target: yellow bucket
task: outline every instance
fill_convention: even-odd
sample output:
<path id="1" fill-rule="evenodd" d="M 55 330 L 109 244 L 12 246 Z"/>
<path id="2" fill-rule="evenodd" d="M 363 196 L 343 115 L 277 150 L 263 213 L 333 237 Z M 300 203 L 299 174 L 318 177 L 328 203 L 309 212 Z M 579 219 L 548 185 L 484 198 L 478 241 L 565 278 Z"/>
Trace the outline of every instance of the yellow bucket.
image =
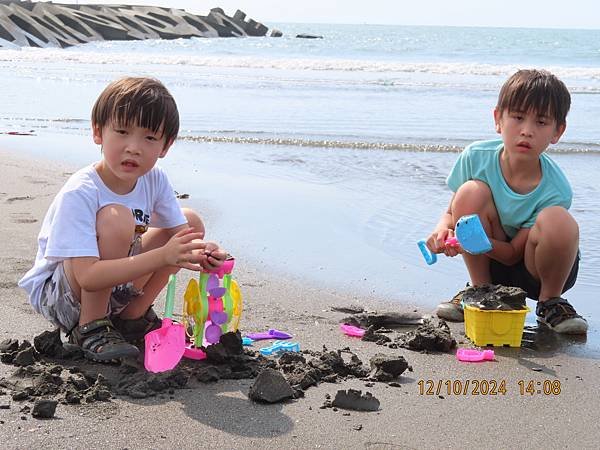
<path id="1" fill-rule="evenodd" d="M 526 314 L 531 310 L 527 307 L 522 310 L 501 311 L 497 310 L 482 310 L 470 305 L 464 305 L 464 320 L 466 336 L 477 346 L 501 346 L 520 347 Z"/>

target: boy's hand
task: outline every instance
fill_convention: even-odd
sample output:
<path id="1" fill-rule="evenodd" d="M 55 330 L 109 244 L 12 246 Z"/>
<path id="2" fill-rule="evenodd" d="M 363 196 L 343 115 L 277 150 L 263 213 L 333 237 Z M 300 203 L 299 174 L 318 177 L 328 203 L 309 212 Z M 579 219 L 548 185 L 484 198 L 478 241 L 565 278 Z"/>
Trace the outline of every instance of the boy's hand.
<path id="1" fill-rule="evenodd" d="M 216 243 L 212 242 L 207 242 L 205 247 L 201 254 L 199 263 L 205 269 L 203 270 L 211 271 L 219 268 L 228 257 L 228 253 L 222 250 Z"/>
<path id="2" fill-rule="evenodd" d="M 448 228 L 444 229 L 436 230 L 431 234 L 427 240 L 427 246 L 432 253 L 438 254 L 443 253 L 447 256 L 452 257 L 462 253 L 462 249 L 460 244 L 447 245 L 446 242 L 449 238 L 450 239 L 455 237 L 454 230 Z"/>
<path id="3" fill-rule="evenodd" d="M 164 258 L 166 265 L 170 265 L 197 271 L 202 270 L 203 267 L 202 262 L 204 252 L 208 244 L 202 241 L 203 233 L 197 232 L 190 228 L 186 228 L 173 235 L 166 244 L 162 247 Z"/>

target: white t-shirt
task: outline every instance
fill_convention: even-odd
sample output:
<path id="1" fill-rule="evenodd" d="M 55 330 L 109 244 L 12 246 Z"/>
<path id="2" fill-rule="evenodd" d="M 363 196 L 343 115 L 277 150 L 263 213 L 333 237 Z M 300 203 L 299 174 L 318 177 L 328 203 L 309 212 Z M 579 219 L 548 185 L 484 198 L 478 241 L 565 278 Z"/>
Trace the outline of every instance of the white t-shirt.
<path id="1" fill-rule="evenodd" d="M 171 228 L 187 223 L 181 210 L 172 187 L 164 171 L 158 165 L 138 179 L 134 188 L 130 193 L 123 195 L 116 194 L 105 185 L 92 164 L 79 170 L 70 177 L 54 199 L 46 214 L 38 238 L 38 250 L 34 265 L 19 282 L 19 286 L 28 291 L 30 302 L 35 310 L 39 312 L 39 304 L 43 286 L 46 281 L 53 273 L 58 263 L 66 259 L 76 257 L 100 257 L 97 243 L 96 216 L 99 210 L 109 204 L 119 204 L 131 208 L 136 224 L 143 227 Z"/>

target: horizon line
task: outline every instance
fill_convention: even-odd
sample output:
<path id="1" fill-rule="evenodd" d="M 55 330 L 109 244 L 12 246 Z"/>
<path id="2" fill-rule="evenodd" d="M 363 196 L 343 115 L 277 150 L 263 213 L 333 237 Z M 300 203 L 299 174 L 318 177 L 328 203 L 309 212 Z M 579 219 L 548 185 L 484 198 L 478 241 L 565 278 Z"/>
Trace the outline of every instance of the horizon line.
<path id="1" fill-rule="evenodd" d="M 562 30 L 585 31 L 600 31 L 600 27 L 596 28 L 576 27 L 554 26 L 536 26 L 490 25 L 452 25 L 430 24 L 411 24 L 389 23 L 359 22 L 354 23 L 346 22 L 293 22 L 273 20 L 264 20 L 259 22 L 264 24 L 269 23 L 299 25 L 350 25 L 387 26 L 414 27 L 440 27 L 449 28 L 484 28 L 507 29 L 523 29 L 534 30 L 538 29 L 549 30 Z"/>

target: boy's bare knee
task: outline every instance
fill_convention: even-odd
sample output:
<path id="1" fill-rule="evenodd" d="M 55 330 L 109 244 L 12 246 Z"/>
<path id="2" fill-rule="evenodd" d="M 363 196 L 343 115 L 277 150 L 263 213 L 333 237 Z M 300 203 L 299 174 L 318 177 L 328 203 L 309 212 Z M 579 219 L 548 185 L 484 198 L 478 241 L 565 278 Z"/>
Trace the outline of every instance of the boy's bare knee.
<path id="1" fill-rule="evenodd" d="M 96 221 L 96 230 L 100 244 L 102 242 L 103 236 L 115 243 L 122 240 L 122 244 L 127 246 L 127 250 L 133 239 L 135 231 L 135 221 L 132 213 L 130 209 L 122 205 L 114 204 L 109 204 L 100 209 L 97 214 Z"/>
<path id="2" fill-rule="evenodd" d="M 205 231 L 205 227 L 203 222 L 199 215 L 193 210 L 189 208 L 182 208 L 183 213 L 186 218 L 188 225 L 196 231 L 201 233 L 204 235 Z"/>
<path id="3" fill-rule="evenodd" d="M 491 198 L 491 191 L 489 187 L 485 182 L 478 180 L 469 180 L 461 185 L 457 192 L 457 196 L 473 196 L 478 197 Z"/>
<path id="4" fill-rule="evenodd" d="M 545 239 L 555 240 L 557 242 L 569 242 L 578 241 L 579 237 L 579 228 L 577 223 L 573 217 L 565 208 L 558 206 L 551 206 L 543 209 L 538 215 L 535 223 L 536 231 Z"/>
<path id="5" fill-rule="evenodd" d="M 461 185 L 457 191 L 453 203 L 453 207 L 460 207 L 460 209 L 464 209 L 466 207 L 473 210 L 473 213 L 481 211 L 493 204 L 493 199 L 491 191 L 487 184 L 478 180 L 470 180 Z"/>

